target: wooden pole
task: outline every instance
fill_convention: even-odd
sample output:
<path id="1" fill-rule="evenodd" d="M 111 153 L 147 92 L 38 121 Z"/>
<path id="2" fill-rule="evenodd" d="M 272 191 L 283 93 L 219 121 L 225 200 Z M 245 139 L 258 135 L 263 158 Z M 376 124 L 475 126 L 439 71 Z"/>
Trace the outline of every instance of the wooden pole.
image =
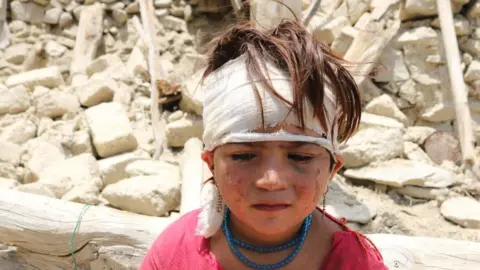
<path id="1" fill-rule="evenodd" d="M 471 122 L 471 118 L 468 100 L 468 92 L 465 84 L 461 67 L 460 53 L 454 27 L 453 14 L 450 0 L 436 0 L 443 40 L 448 66 L 451 84 L 452 95 L 454 100 L 457 124 L 457 128 L 459 139 L 461 145 L 462 157 L 467 171 L 473 172 L 475 160 L 473 131 Z M 471 176 L 475 175 L 478 181 L 478 174 L 474 172 Z"/>
<path id="2" fill-rule="evenodd" d="M 152 128 L 156 146 L 154 156 L 153 154 L 153 159 L 158 159 L 162 150 L 163 140 L 160 136 L 161 129 L 160 112 L 158 101 L 160 97 L 159 91 L 156 86 L 157 84 L 157 74 L 156 70 L 157 64 L 157 51 L 155 47 L 155 35 L 156 37 L 155 25 L 153 1 L 145 0 L 139 0 L 141 18 L 143 26 L 143 37 L 148 49 L 148 62 L 150 77 L 151 101 L 151 114 Z M 166 78 L 167 73 L 161 66 L 159 72 L 159 73 L 162 78 Z M 140 34 L 141 38 L 142 34 Z"/>

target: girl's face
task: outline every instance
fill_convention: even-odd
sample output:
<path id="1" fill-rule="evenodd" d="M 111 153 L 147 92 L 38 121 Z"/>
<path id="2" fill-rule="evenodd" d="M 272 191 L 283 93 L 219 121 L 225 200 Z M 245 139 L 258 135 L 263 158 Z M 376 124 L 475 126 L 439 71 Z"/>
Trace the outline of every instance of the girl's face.
<path id="1" fill-rule="evenodd" d="M 329 181 L 337 171 L 341 168 L 343 161 L 339 155 L 335 157 L 337 161 L 331 168 L 331 160 L 329 152 L 324 148 L 316 144 L 299 142 L 271 142 L 237 143 L 227 144 L 216 148 L 214 152 L 205 152 L 202 157 L 212 170 L 215 181 L 222 195 L 225 202 L 232 212 L 232 218 L 239 222 L 243 226 L 247 226 L 257 233 L 265 235 L 272 235 L 284 233 L 299 225 L 308 214 L 312 213 L 325 192 Z"/>

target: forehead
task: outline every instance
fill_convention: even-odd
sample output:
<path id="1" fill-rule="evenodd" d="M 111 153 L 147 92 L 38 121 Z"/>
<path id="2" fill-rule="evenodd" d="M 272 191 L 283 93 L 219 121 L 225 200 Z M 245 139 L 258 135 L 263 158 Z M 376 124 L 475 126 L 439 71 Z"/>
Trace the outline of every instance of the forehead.
<path id="1" fill-rule="evenodd" d="M 286 149 L 297 148 L 309 148 L 326 149 L 321 146 L 317 144 L 313 143 L 298 141 L 260 141 L 258 142 L 253 142 L 233 143 L 229 143 L 224 145 L 224 146 L 231 147 L 238 147 L 259 148 L 263 148 L 267 149 L 276 148 L 282 148 Z"/>

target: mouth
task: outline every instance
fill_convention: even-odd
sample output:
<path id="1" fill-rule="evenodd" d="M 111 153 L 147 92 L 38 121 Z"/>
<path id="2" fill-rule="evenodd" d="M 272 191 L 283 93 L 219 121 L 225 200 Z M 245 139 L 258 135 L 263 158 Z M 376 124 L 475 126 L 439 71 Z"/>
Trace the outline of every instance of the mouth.
<path id="1" fill-rule="evenodd" d="M 268 212 L 274 212 L 284 210 L 292 206 L 290 205 L 292 204 L 284 203 L 259 203 L 257 204 L 253 204 L 252 207 L 257 210 Z"/>

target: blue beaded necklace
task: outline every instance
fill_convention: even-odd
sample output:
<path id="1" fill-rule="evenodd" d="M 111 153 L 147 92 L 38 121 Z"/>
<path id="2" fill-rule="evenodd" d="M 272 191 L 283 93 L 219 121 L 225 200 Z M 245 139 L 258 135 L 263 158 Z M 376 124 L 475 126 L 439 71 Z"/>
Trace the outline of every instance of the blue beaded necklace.
<path id="1" fill-rule="evenodd" d="M 232 235 L 229 226 L 230 211 L 226 206 L 225 210 L 224 219 L 222 225 L 222 229 L 226 237 L 227 242 L 230 248 L 235 255 L 245 264 L 254 269 L 264 270 L 269 269 L 277 269 L 282 267 L 288 264 L 297 256 L 303 245 L 311 225 L 312 219 L 312 214 L 309 215 L 304 221 L 297 237 L 286 243 L 279 246 L 273 247 L 257 247 L 237 239 Z M 281 261 L 277 263 L 271 264 L 266 264 L 262 265 L 254 263 L 247 258 L 237 249 L 236 245 L 237 245 L 245 249 L 260 253 L 274 252 L 286 249 L 291 247 L 297 245 L 293 251 L 288 257 Z"/>

